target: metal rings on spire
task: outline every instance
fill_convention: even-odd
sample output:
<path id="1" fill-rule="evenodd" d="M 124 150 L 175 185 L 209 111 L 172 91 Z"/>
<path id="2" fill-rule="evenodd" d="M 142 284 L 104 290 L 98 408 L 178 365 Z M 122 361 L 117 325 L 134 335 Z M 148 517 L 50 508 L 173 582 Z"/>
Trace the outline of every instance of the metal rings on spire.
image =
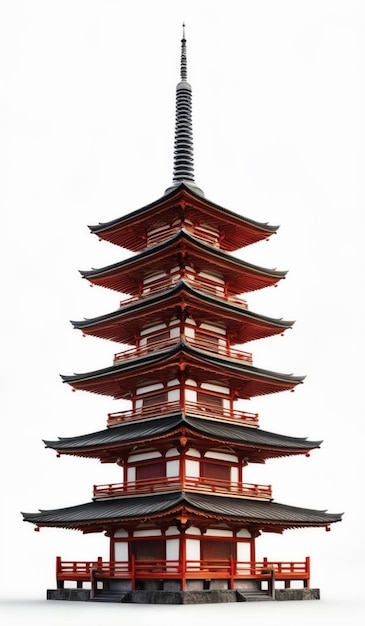
<path id="1" fill-rule="evenodd" d="M 183 37 L 181 41 L 181 56 L 180 71 L 181 79 L 176 88 L 176 106 L 175 129 L 174 154 L 173 181 L 173 187 L 168 189 L 167 192 L 178 185 L 183 183 L 192 188 L 192 190 L 200 195 L 204 195 L 202 191 L 195 185 L 194 176 L 193 140 L 192 119 L 192 91 L 191 86 L 187 81 L 187 61 L 185 31 L 185 24 L 183 24 Z"/>

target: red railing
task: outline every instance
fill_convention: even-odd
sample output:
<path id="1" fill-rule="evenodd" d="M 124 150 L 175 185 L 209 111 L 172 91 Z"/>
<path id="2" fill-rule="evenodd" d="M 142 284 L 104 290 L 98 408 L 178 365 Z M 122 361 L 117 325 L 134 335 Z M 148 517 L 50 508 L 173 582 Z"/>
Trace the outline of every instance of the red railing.
<path id="1" fill-rule="evenodd" d="M 303 582 L 304 587 L 310 587 L 310 556 L 303 561 L 269 561 L 266 557 L 261 561 L 237 561 L 233 559 L 201 560 L 187 560 L 184 569 L 178 560 L 138 560 L 132 556 L 130 561 L 103 561 L 101 557 L 94 561 L 62 561 L 60 556 L 56 560 L 56 577 L 58 587 L 62 587 L 65 581 L 85 582 L 100 579 L 131 579 L 131 589 L 135 589 L 136 578 L 157 579 L 165 579 L 172 578 L 184 580 L 202 578 L 217 578 L 230 580 L 230 587 L 234 589 L 234 580 L 243 579 L 251 579 L 260 581 L 269 580 L 285 581 L 285 586 L 290 586 L 290 582 L 295 580 Z"/>
<path id="2" fill-rule="evenodd" d="M 245 352 L 243 351 L 198 337 L 195 338 L 184 336 L 181 339 L 186 343 L 199 349 L 221 356 L 227 357 L 247 363 L 252 365 L 252 353 Z M 114 355 L 113 364 L 115 365 L 125 360 L 145 355 L 157 351 L 161 351 L 180 342 L 180 337 L 172 337 L 163 339 L 159 339 L 157 334 L 156 339 L 147 344 L 124 350 Z"/>
<path id="3" fill-rule="evenodd" d="M 97 572 L 98 575 L 110 578 L 129 578 L 131 574 L 131 568 L 128 562 L 120 561 L 106 562 L 100 557 L 95 561 L 62 561 L 60 557 L 56 557 L 56 575 L 57 581 L 62 580 L 67 581 L 90 580 L 93 575 Z"/>
<path id="4" fill-rule="evenodd" d="M 107 421 L 108 426 L 115 426 L 125 422 L 158 417 L 160 416 L 183 411 L 190 415 L 205 416 L 208 418 L 240 423 L 249 426 L 257 427 L 259 422 L 257 413 L 252 413 L 244 411 L 227 409 L 213 405 L 199 403 L 197 402 L 186 402 L 184 408 L 179 401 L 167 401 L 158 404 L 134 409 L 109 413 Z"/>
<path id="5" fill-rule="evenodd" d="M 265 485 L 245 483 L 202 477 L 187 477 L 182 481 L 178 475 L 174 477 L 161 477 L 118 483 L 99 485 L 94 485 L 93 490 L 93 494 L 94 498 L 100 498 L 121 496 L 126 495 L 162 492 L 187 489 L 189 491 L 199 492 L 218 493 L 221 495 L 242 496 L 250 498 L 270 500 L 272 496 L 272 490 L 271 485 Z"/>
<path id="6" fill-rule="evenodd" d="M 246 301 L 235 294 L 225 293 L 223 284 L 217 283 L 204 277 L 195 274 L 186 270 L 180 270 L 144 284 L 141 293 L 135 296 L 120 301 L 120 308 L 144 298 L 149 297 L 160 292 L 173 287 L 179 280 L 184 280 L 192 287 L 209 293 L 227 302 L 238 305 L 247 310 L 248 306 Z"/>

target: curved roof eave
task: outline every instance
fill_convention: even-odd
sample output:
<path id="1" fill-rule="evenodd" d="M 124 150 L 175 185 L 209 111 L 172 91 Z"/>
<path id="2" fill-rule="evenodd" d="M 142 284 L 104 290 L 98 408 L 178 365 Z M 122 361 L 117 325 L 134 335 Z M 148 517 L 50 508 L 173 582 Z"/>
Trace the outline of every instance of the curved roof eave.
<path id="1" fill-rule="evenodd" d="M 285 277 L 288 272 L 287 270 L 279 270 L 262 267 L 242 260 L 194 238 L 186 230 L 181 229 L 170 238 L 146 249 L 132 257 L 102 268 L 94 268 L 90 270 L 79 270 L 82 277 L 87 279 L 92 277 L 105 275 L 143 261 L 148 258 L 153 254 L 157 255 L 162 251 L 166 251 L 167 247 L 176 243 L 181 239 L 185 239 L 192 245 L 204 252 L 209 254 L 210 258 L 214 257 L 237 267 L 241 270 L 250 270 L 256 273 L 280 279 Z"/>
<path id="2" fill-rule="evenodd" d="M 304 382 L 305 376 L 296 376 L 257 368 L 244 362 L 237 362 L 231 358 L 205 352 L 189 345 L 180 340 L 177 344 L 159 351 L 136 357 L 132 360 L 122 364 L 109 366 L 106 368 L 85 373 L 76 373 L 72 375 L 61 375 L 63 382 L 74 383 L 80 381 L 100 378 L 110 374 L 115 374 L 138 368 L 142 365 L 151 365 L 167 359 L 181 352 L 197 357 L 201 360 L 213 363 L 219 366 L 223 365 L 227 370 L 238 373 L 245 372 L 255 377 L 262 377 L 273 380 L 296 384 Z"/>
<path id="3" fill-rule="evenodd" d="M 234 520 L 243 524 L 253 523 L 262 524 L 276 524 L 286 527 L 315 526 L 323 526 L 340 521 L 343 513 L 330 514 L 325 510 L 318 510 L 297 507 L 269 501 L 254 500 L 224 496 L 182 492 L 174 492 L 166 494 L 155 494 L 147 496 L 116 498 L 108 500 L 98 500 L 65 508 L 50 510 L 41 510 L 36 513 L 22 513 L 23 520 L 42 526 L 58 526 L 81 527 L 85 524 L 96 523 L 103 524 L 117 522 L 122 522 L 127 519 L 144 519 L 169 514 L 173 514 L 183 508 L 191 513 L 218 516 L 224 519 Z"/>
<path id="4" fill-rule="evenodd" d="M 192 196 L 195 202 L 199 204 L 202 208 L 206 205 L 218 211 L 227 217 L 244 224 L 245 223 L 255 228 L 266 231 L 270 234 L 274 233 L 279 229 L 279 225 L 271 225 L 267 222 L 259 222 L 241 215 L 201 196 L 200 194 L 194 192 L 192 188 L 184 183 L 175 187 L 168 193 L 162 196 L 156 200 L 148 204 L 125 215 L 106 222 L 101 222 L 95 225 L 88 225 L 90 232 L 97 235 L 104 231 L 116 227 L 135 221 L 139 217 L 155 209 L 159 206 L 163 206 L 169 204 L 170 200 L 184 194 Z"/>
<path id="5" fill-rule="evenodd" d="M 188 414 L 178 413 L 165 417 L 151 418 L 146 421 L 130 422 L 92 433 L 65 438 L 61 437 L 55 441 L 43 440 L 46 447 L 59 450 L 66 450 L 86 448 L 132 442 L 138 440 L 154 439 L 166 433 L 173 432 L 179 427 L 188 426 L 196 432 L 205 434 L 222 440 L 262 446 L 304 450 L 318 448 L 323 441 L 310 441 L 306 438 L 292 437 L 255 428 L 248 427 L 244 425 L 227 422 L 219 422 L 205 418 L 203 419 Z"/>
<path id="6" fill-rule="evenodd" d="M 118 309 L 109 313 L 92 318 L 88 318 L 83 320 L 69 320 L 75 329 L 80 329 L 106 321 L 110 321 L 121 318 L 133 312 L 149 306 L 155 302 L 160 302 L 183 290 L 188 291 L 190 295 L 197 297 L 220 308 L 239 313 L 242 318 L 246 317 L 259 322 L 262 321 L 269 324 L 279 326 L 282 330 L 290 328 L 295 324 L 295 320 L 284 320 L 281 318 L 274 318 L 267 316 L 245 309 L 239 304 L 227 301 L 198 289 L 197 287 L 192 288 L 184 279 L 180 279 L 171 289 L 155 294 L 150 294 L 143 298 L 129 303 Z"/>

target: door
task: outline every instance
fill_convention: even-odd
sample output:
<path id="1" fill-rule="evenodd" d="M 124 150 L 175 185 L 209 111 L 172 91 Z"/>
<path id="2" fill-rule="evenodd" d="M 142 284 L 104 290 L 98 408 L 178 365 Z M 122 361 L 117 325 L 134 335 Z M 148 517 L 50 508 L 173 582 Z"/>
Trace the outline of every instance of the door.
<path id="1" fill-rule="evenodd" d="M 235 558 L 235 543 L 229 540 L 222 539 L 218 538 L 207 539 L 201 540 L 201 558 L 203 562 L 203 569 L 207 568 L 215 572 L 227 573 L 230 569 L 230 561 L 231 557 Z"/>

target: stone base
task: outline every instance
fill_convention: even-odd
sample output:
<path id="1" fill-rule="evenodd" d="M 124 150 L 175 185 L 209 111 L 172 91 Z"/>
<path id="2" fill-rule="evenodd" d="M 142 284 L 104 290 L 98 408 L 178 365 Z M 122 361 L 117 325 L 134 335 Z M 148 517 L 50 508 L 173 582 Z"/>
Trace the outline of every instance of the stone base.
<path id="1" fill-rule="evenodd" d="M 196 604 L 246 602 L 245 591 L 222 589 L 198 590 L 183 591 L 152 590 L 120 591 L 120 595 L 119 599 L 115 597 L 109 601 L 124 603 L 149 604 Z M 280 589 L 275 591 L 275 601 L 320 600 L 320 589 L 314 589 L 304 588 L 302 589 Z M 47 600 L 82 601 L 86 602 L 94 600 L 90 597 L 90 590 L 84 589 L 54 589 L 52 590 L 47 590 Z M 257 594 L 257 601 L 263 599 L 262 594 Z M 250 594 L 250 601 L 255 601 L 254 594 Z"/>
<path id="2" fill-rule="evenodd" d="M 131 591 L 121 600 L 125 603 L 162 604 L 197 604 L 218 603 L 237 602 L 235 590 L 217 590 L 201 591 L 197 590 L 195 591 L 177 591 L 173 592 L 167 591 Z"/>
<path id="3" fill-rule="evenodd" d="M 275 590 L 275 600 L 280 601 L 286 601 L 309 600 L 320 600 L 320 589 L 302 588 L 304 589 L 279 589 Z"/>
<path id="4" fill-rule="evenodd" d="M 51 589 L 47 590 L 47 600 L 55 600 L 78 601 L 90 601 L 90 597 L 91 593 L 89 589 L 66 589 Z"/>

